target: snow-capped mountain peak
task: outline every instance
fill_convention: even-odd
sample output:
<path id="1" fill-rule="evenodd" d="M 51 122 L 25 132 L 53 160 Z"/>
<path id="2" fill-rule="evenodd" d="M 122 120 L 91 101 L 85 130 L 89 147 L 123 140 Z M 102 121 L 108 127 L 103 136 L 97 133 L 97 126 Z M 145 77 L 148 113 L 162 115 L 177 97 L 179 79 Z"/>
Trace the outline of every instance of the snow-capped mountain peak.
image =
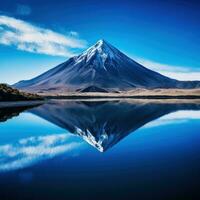
<path id="1" fill-rule="evenodd" d="M 102 39 L 98 41 L 97 42 L 97 43 L 92 46 L 88 49 L 85 51 L 89 53 L 91 50 L 95 50 L 100 52 L 104 51 L 102 52 L 106 52 L 108 53 L 112 52 L 114 47 L 110 44 L 104 40 Z"/>
<path id="2" fill-rule="evenodd" d="M 113 58 L 117 56 L 117 51 L 119 51 L 112 46 L 112 45 L 105 41 L 106 40 L 101 39 L 95 44 L 89 48 L 84 52 L 81 55 L 77 56 L 77 57 L 76 61 L 79 62 L 83 60 L 85 60 L 87 62 L 92 58 L 95 56 L 96 56 L 98 60 L 102 61 L 103 64 L 107 58 Z"/>

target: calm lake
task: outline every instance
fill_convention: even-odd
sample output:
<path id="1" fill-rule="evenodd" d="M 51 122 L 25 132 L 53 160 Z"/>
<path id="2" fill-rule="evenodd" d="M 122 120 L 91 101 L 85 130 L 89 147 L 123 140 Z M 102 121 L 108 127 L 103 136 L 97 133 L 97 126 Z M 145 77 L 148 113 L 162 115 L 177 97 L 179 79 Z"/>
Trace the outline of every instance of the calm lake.
<path id="1" fill-rule="evenodd" d="M 194 195 L 199 191 L 200 170 L 200 101 L 184 100 L 173 101 L 167 100 L 160 101 L 146 100 L 120 100 L 106 101 L 102 100 L 94 101 L 51 100 L 47 103 L 33 107 L 24 107 L 0 108 L 0 200 L 10 199 L 43 200 L 53 199 L 58 200 L 67 199 L 71 200 L 76 199 L 88 200 L 103 199 L 138 199 L 194 199 Z"/>

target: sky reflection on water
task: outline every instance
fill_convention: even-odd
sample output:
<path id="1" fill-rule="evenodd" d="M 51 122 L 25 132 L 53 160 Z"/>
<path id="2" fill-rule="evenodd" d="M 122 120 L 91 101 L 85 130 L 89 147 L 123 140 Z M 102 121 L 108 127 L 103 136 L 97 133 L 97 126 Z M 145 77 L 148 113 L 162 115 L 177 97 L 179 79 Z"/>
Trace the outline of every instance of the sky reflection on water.
<path id="1" fill-rule="evenodd" d="M 11 187 L 14 187 L 13 196 L 18 194 L 21 199 L 21 187 L 27 187 L 31 185 L 34 191 L 38 189 L 39 185 L 43 188 L 43 192 L 38 193 L 40 198 L 50 197 L 55 199 L 58 190 L 60 191 L 59 196 L 62 200 L 73 196 L 75 200 L 80 198 L 79 194 L 83 194 L 82 198 L 90 199 L 94 198 L 94 195 L 101 190 L 109 191 L 108 197 L 118 199 L 125 195 L 133 195 L 147 197 L 149 193 L 143 191 L 149 189 L 152 193 L 163 197 L 167 189 L 163 184 L 176 183 L 176 196 L 183 197 L 183 191 L 187 188 L 188 192 L 184 196 L 190 194 L 198 184 L 199 177 L 198 170 L 200 167 L 200 149 L 199 145 L 200 137 L 200 112 L 198 104 L 177 105 L 138 104 L 127 102 L 114 102 L 90 103 L 57 101 L 53 101 L 48 104 L 33 108 L 22 113 L 18 116 L 1 123 L 0 124 L 0 185 L 2 189 L 0 194 L 10 198 L 13 195 L 8 192 Z M 172 185 L 168 187 L 168 198 L 174 197 Z M 27 190 L 26 197 L 33 199 L 31 196 L 33 191 Z M 89 194 L 82 191 L 86 188 L 93 188 Z M 43 196 L 44 191 L 49 191 L 47 196 Z M 61 192 L 62 188 L 66 190 L 68 192 Z M 99 199 L 104 197 L 99 193 Z M 55 188 L 50 191 L 49 188 Z"/>

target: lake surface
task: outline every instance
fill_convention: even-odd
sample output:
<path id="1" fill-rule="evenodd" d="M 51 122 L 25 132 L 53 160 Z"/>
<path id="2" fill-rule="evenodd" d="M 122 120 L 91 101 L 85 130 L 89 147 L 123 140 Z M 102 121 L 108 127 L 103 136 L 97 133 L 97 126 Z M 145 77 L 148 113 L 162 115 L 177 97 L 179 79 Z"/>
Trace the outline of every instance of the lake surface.
<path id="1" fill-rule="evenodd" d="M 199 192 L 200 168 L 200 102 L 185 101 L 179 100 L 179 102 L 142 100 L 84 101 L 52 100 L 42 105 L 34 107 L 22 107 L 0 108 L 0 200 L 11 199 L 41 199 L 45 200 L 78 199 L 88 200 L 102 199 L 195 199 L 194 194 Z"/>

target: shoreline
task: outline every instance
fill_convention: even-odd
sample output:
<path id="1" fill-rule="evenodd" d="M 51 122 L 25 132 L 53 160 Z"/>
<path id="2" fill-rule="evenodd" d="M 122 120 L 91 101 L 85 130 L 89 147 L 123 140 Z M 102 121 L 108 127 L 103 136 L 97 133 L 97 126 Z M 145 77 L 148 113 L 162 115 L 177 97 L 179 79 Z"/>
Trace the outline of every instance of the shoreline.
<path id="1" fill-rule="evenodd" d="M 171 98 L 160 99 L 158 98 L 129 98 L 123 97 L 125 98 L 114 98 L 110 97 L 104 98 L 105 97 L 98 98 L 92 97 L 94 98 L 80 98 L 82 97 L 76 98 L 64 98 L 60 97 L 58 98 L 50 98 L 43 101 L 20 101 L 22 102 L 16 101 L 0 102 L 0 109 L 6 108 L 25 107 L 34 106 L 38 106 L 47 103 L 52 103 L 55 101 L 62 101 L 77 102 L 75 101 L 88 102 L 124 102 L 144 104 L 148 103 L 165 104 L 195 104 L 200 105 L 200 98 L 190 99 L 192 98 L 181 98 L 183 99 Z"/>
<path id="2" fill-rule="evenodd" d="M 30 101 L 31 100 L 27 101 L 1 101 L 0 104 L 0 109 L 2 108 L 6 108 L 11 107 L 9 108 L 14 107 L 19 107 L 34 106 L 39 105 L 45 103 L 45 100 L 34 100 Z"/>
<path id="3" fill-rule="evenodd" d="M 58 95 L 52 96 L 54 95 L 43 96 L 44 98 L 49 99 L 108 99 L 112 98 L 117 99 L 151 99 L 159 99 L 163 100 L 168 99 L 200 99 L 200 94 L 199 96 L 195 95 L 181 95 L 177 96 L 171 95 L 107 95 L 109 96 L 103 95 L 78 95 L 74 94 L 76 95 Z"/>

